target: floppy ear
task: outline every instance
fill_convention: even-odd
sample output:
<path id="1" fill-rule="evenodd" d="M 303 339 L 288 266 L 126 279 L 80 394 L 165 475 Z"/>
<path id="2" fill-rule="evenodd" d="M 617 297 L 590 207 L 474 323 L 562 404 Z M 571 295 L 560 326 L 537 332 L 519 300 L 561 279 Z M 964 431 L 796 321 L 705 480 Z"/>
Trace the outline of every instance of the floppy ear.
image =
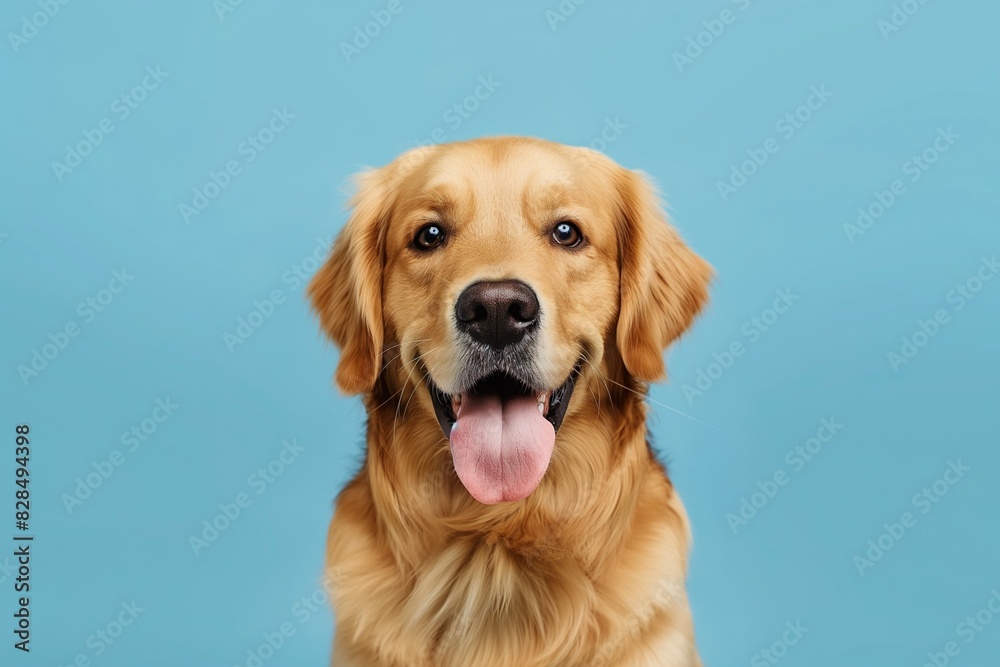
<path id="1" fill-rule="evenodd" d="M 620 305 L 617 329 L 617 345 L 627 370 L 638 379 L 650 382 L 663 379 L 666 375 L 662 351 L 687 329 L 707 299 L 709 283 L 713 273 L 710 265 L 693 252 L 668 223 L 652 186 L 638 173 L 621 169 L 617 184 L 620 207 L 618 234 L 620 253 Z"/>
<path id="2" fill-rule="evenodd" d="M 383 337 L 382 300 L 382 249 L 381 232 L 387 212 L 387 187 L 381 170 L 373 170 L 356 176 L 358 189 L 351 201 L 353 212 L 335 242 L 328 260 L 317 272 L 309 284 L 308 293 L 323 328 L 342 352 L 335 377 L 337 386 L 346 394 L 356 394 L 371 390 L 374 386 L 380 365 Z"/>

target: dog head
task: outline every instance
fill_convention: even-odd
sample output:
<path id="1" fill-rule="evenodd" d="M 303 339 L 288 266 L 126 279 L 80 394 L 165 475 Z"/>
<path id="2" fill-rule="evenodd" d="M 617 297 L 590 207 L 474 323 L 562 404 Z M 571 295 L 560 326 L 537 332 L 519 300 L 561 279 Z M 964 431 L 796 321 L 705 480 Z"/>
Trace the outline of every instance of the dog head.
<path id="1" fill-rule="evenodd" d="M 559 427 L 587 402 L 581 394 L 571 402 L 576 381 L 622 367 L 629 379 L 647 383 L 664 378 L 663 350 L 688 327 L 706 299 L 711 270 L 669 227 L 653 189 L 640 174 L 624 169 L 596 151 L 525 138 L 492 138 L 414 149 L 387 166 L 360 174 L 350 217 L 325 264 L 311 281 L 310 294 L 322 325 L 342 351 L 335 381 L 345 393 L 369 393 L 381 382 L 393 392 L 409 388 L 426 391 L 435 416 L 449 442 L 458 476 L 475 499 L 487 503 L 523 499 L 535 489 L 547 469 Z"/>

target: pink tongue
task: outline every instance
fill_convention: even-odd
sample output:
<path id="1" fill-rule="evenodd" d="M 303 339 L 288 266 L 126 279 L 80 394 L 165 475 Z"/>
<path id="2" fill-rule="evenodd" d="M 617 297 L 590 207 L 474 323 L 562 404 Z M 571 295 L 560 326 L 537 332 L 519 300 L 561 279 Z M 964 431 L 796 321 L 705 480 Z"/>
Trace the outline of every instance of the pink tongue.
<path id="1" fill-rule="evenodd" d="M 519 396 L 502 400 L 496 396 L 477 396 L 463 395 L 457 419 L 451 431 L 450 440 L 455 469 L 461 481 L 472 496 L 481 503 L 487 504 L 524 499 L 538 486 L 546 470 L 553 451 L 555 435 L 554 427 L 538 411 L 536 398 L 529 396 Z"/>

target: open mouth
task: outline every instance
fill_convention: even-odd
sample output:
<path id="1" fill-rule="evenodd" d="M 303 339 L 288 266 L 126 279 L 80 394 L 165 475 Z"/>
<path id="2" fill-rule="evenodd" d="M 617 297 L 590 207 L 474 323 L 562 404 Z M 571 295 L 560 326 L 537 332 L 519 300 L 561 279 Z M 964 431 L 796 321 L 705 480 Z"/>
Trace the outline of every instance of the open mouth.
<path id="1" fill-rule="evenodd" d="M 467 392 L 463 394 L 450 395 L 443 392 L 428 379 L 429 388 L 438 421 L 446 436 L 450 436 L 451 430 L 460 413 L 464 397 L 474 397 L 494 395 L 504 399 L 519 397 L 532 397 L 535 401 L 536 409 L 557 431 L 562 422 L 580 370 L 578 365 L 563 384 L 554 390 L 542 391 L 535 391 L 519 380 L 501 371 L 490 374 L 479 381 Z"/>
<path id="2" fill-rule="evenodd" d="M 429 390 L 439 424 L 450 442 L 456 472 L 471 495 L 481 502 L 489 504 L 519 500 L 528 496 L 539 484 L 548 466 L 554 446 L 555 434 L 563 421 L 580 369 L 579 364 L 563 384 L 553 390 L 538 390 L 502 371 L 492 373 L 479 380 L 467 391 L 453 395 L 446 394 L 428 380 Z"/>

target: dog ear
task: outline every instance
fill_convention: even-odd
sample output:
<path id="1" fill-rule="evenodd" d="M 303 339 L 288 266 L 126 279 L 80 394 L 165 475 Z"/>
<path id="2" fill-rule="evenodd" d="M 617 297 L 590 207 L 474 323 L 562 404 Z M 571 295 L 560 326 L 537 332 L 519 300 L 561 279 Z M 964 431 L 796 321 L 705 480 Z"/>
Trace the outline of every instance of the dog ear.
<path id="1" fill-rule="evenodd" d="M 649 383 L 665 378 L 663 350 L 686 330 L 707 300 L 709 283 L 713 273 L 711 266 L 692 251 L 669 224 L 654 189 L 640 173 L 621 169 L 617 184 L 620 209 L 618 228 L 620 279 L 620 308 L 616 335 L 618 348 L 626 368 L 632 376 Z"/>
<path id="2" fill-rule="evenodd" d="M 308 293 L 323 328 L 341 351 L 339 364 L 335 376 L 337 386 L 346 394 L 364 393 L 374 387 L 380 365 L 383 342 L 382 293 L 383 250 L 381 237 L 388 211 L 388 187 L 383 169 L 360 173 L 356 178 L 357 190 L 350 203 L 353 211 L 334 244 L 328 260 L 317 272 L 309 284 Z"/>

